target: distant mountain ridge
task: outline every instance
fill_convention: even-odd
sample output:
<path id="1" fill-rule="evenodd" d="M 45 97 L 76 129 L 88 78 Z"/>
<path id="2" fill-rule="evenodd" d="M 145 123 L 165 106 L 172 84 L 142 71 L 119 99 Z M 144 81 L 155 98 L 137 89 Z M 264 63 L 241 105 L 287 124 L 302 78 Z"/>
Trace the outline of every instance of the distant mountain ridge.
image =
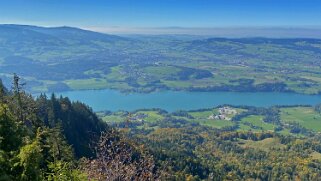
<path id="1" fill-rule="evenodd" d="M 15 56 L 17 55 L 24 56 L 40 61 L 47 61 L 54 60 L 58 56 L 65 59 L 69 59 L 73 57 L 77 57 L 78 55 L 85 54 L 97 53 L 112 49 L 122 48 L 124 47 L 118 47 L 117 44 L 127 45 L 133 42 L 130 38 L 126 38 L 114 35 L 110 35 L 71 27 L 45 27 L 22 25 L 4 24 L 6 25 L 0 25 L 0 57 Z M 45 54 L 51 54 L 47 56 L 41 56 Z M 66 52 L 65 57 L 63 52 Z"/>
<path id="2" fill-rule="evenodd" d="M 126 39 L 119 36 L 114 35 L 110 35 L 103 33 L 80 29 L 80 28 L 64 26 L 60 27 L 45 27 L 26 25 L 6 24 L 0 24 L 0 30 L 3 34 L 3 30 L 7 28 L 8 30 L 12 31 L 16 30 L 18 33 L 19 31 L 22 33 L 27 31 L 31 31 L 39 33 L 46 35 L 50 35 L 54 37 L 61 38 L 65 38 L 63 37 L 74 35 L 72 36 L 77 36 L 80 38 L 102 38 L 106 40 L 111 40 Z"/>

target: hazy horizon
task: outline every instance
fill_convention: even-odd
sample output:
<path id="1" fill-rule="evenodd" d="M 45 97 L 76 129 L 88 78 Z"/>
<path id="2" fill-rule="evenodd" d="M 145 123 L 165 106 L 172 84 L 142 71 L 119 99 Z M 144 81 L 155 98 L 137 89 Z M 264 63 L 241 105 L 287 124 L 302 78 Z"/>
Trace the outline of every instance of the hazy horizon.
<path id="1" fill-rule="evenodd" d="M 278 38 L 321 38 L 321 27 L 266 27 L 202 27 L 142 27 L 82 27 L 72 26 L 65 24 L 64 25 L 46 26 L 35 24 L 26 24 L 6 23 L 1 25 L 9 25 L 28 26 L 32 26 L 48 28 L 69 27 L 75 28 L 107 34 L 128 36 L 135 35 L 157 36 L 158 35 L 173 35 L 182 36 L 186 35 L 193 36 L 205 36 L 209 37 L 232 38 L 244 38 L 255 37 Z"/>
<path id="2" fill-rule="evenodd" d="M 187 27 L 125 27 L 104 27 L 106 28 L 98 27 L 80 27 L 80 28 L 93 31 L 110 34 L 125 35 L 184 35 L 207 36 L 224 37 L 231 38 L 254 37 L 280 38 L 321 38 L 321 27 L 193 27 L 195 28 Z"/>
<path id="3" fill-rule="evenodd" d="M 1 13 L 0 24 L 21 24 L 53 27 L 54 26 L 69 26 L 96 31 L 104 33 L 117 34 L 180 34 L 221 36 L 234 37 L 263 36 L 272 37 L 297 37 L 320 38 L 321 20 L 319 22 L 321 2 L 316 0 L 305 1 L 301 0 L 245 0 L 241 1 L 237 0 L 164 0 L 160 1 L 146 0 L 139 0 L 135 1 L 127 0 L 120 0 L 116 1 L 108 0 L 103 1 L 99 0 L 86 1 L 84 0 L 55 1 L 47 0 L 30 0 L 26 1 L 22 0 L 11 0 L 0 3 L 0 9 Z"/>

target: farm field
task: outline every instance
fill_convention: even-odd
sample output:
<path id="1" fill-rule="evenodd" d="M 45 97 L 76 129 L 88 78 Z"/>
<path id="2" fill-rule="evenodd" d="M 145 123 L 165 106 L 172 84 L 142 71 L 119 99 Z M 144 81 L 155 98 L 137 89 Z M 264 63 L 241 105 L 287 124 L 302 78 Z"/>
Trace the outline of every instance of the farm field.
<path id="1" fill-rule="evenodd" d="M 316 111 L 317 107 L 288 107 L 268 108 L 240 107 L 226 106 L 219 106 L 215 108 L 208 109 L 185 111 L 178 111 L 170 113 L 160 109 L 144 110 L 139 110 L 132 112 L 107 112 L 98 112 L 98 115 L 105 121 L 110 124 L 116 124 L 122 126 L 121 122 L 125 123 L 129 118 L 132 128 L 143 128 L 159 126 L 166 122 L 172 122 L 175 124 L 182 126 L 188 124 L 197 125 L 221 130 L 225 130 L 241 132 L 245 131 L 258 132 L 274 132 L 283 135 L 292 135 L 300 137 L 312 133 L 319 132 L 321 127 L 321 114 Z M 227 110 L 227 112 L 222 112 L 222 110 Z M 271 116 L 271 114 L 275 114 L 275 116 Z"/>
<path id="2" fill-rule="evenodd" d="M 282 107 L 280 117 L 281 115 L 281 120 L 286 123 L 297 123 L 304 127 L 305 128 L 320 132 L 321 132 L 321 114 L 315 111 L 313 108 L 309 107 L 295 107 L 293 108 L 283 108 Z"/>

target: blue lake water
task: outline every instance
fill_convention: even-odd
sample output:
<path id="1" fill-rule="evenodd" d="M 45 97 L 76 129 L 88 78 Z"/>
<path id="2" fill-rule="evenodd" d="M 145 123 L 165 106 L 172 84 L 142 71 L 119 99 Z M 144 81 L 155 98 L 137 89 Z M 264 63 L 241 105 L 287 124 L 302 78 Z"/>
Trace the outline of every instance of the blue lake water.
<path id="1" fill-rule="evenodd" d="M 214 107 L 218 105 L 226 104 L 237 105 L 245 105 L 262 107 L 266 107 L 274 105 L 290 105 L 305 104 L 313 105 L 321 103 L 321 95 L 308 95 L 289 93 L 277 93 L 273 92 L 265 93 L 250 93 L 228 92 L 190 92 L 172 91 L 156 92 L 147 94 L 141 93 L 135 93 L 125 94 L 115 90 L 83 90 L 79 91 L 75 91 L 56 93 L 59 95 L 67 96 L 74 101 L 78 100 L 87 104 L 95 111 L 109 110 L 113 111 L 122 110 L 126 110 L 130 111 L 142 108 L 160 108 L 168 111 L 183 110 L 188 110 L 206 108 Z"/>

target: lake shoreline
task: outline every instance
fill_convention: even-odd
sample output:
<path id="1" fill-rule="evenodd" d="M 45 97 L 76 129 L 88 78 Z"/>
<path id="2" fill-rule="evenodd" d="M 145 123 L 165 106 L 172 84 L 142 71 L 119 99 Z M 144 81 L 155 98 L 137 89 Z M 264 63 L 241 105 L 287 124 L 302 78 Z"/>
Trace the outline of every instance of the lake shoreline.
<path id="1" fill-rule="evenodd" d="M 213 107 L 226 104 L 231 105 L 238 106 L 242 105 L 260 107 L 267 107 L 279 105 L 315 105 L 321 103 L 321 95 L 313 95 L 299 94 L 291 92 L 286 93 L 272 92 L 199 92 L 177 91 L 164 91 L 149 93 L 123 93 L 117 90 L 105 89 L 103 90 L 85 90 L 79 91 L 57 92 L 54 94 L 68 97 L 73 101 L 80 101 L 85 103 L 92 107 L 94 111 L 101 111 L 108 110 L 113 111 L 122 110 L 131 111 L 139 109 L 160 108 L 168 111 L 185 110 L 199 109 Z"/>

